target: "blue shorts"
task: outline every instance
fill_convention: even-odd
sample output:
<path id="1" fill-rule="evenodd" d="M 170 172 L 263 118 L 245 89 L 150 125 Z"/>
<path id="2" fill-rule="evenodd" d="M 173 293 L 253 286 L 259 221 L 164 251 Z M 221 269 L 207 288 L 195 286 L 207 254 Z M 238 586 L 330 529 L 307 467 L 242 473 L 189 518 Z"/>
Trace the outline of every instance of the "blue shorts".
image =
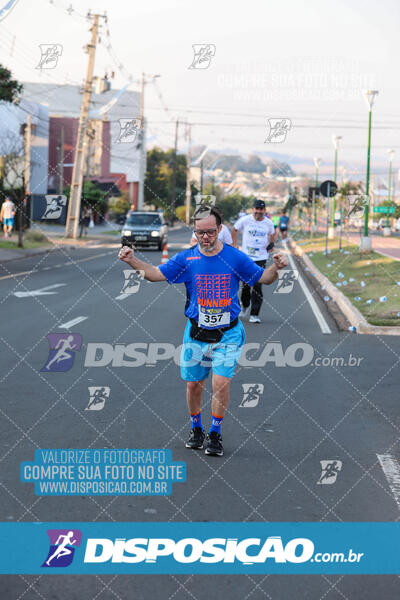
<path id="1" fill-rule="evenodd" d="M 6 226 L 10 226 L 13 227 L 14 225 L 14 218 L 4 218 L 3 220 L 3 224 Z"/>
<path id="2" fill-rule="evenodd" d="M 184 333 L 183 341 L 180 358 L 181 378 L 186 381 L 201 381 L 207 378 L 212 367 L 213 373 L 229 378 L 232 378 L 245 341 L 245 331 L 240 319 L 238 324 L 224 333 L 220 342 L 212 344 L 197 341 L 190 337 L 191 322 L 188 320 Z"/>

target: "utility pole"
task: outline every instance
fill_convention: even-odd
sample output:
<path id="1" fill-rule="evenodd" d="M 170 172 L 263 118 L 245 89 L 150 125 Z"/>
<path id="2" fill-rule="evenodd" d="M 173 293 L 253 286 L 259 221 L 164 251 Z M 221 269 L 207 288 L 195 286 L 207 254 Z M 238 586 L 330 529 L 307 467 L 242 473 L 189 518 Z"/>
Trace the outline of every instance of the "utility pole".
<path id="1" fill-rule="evenodd" d="M 93 17 L 93 24 L 91 28 L 92 35 L 90 44 L 87 46 L 89 58 L 79 121 L 77 137 L 75 149 L 74 164 L 71 183 L 66 226 L 66 237 L 72 237 L 76 239 L 78 235 L 78 231 L 80 212 L 83 176 L 88 148 L 88 137 L 87 133 L 88 118 L 92 88 L 95 53 L 98 34 L 99 21 L 99 17 L 106 19 L 105 15 L 94 14 Z"/>
<path id="2" fill-rule="evenodd" d="M 145 138 L 145 128 L 146 130 L 144 119 L 144 105 L 145 83 L 145 73 L 142 73 L 140 103 L 140 153 L 139 172 L 138 195 L 138 210 L 143 210 L 144 196 L 144 184 L 146 161 Z"/>
<path id="3" fill-rule="evenodd" d="M 57 184 L 56 188 L 57 194 L 62 194 L 63 190 L 64 178 L 64 127 L 62 124 L 59 140 L 57 147 Z"/>
<path id="4" fill-rule="evenodd" d="M 145 142 L 146 138 L 146 122 L 144 114 L 145 85 L 151 81 L 159 77 L 161 75 L 147 75 L 142 72 L 140 102 L 140 128 L 139 132 L 140 140 L 140 159 L 139 168 L 138 201 L 138 210 L 143 210 L 144 198 L 144 184 L 147 158 L 146 151 L 146 146 Z M 147 81 L 146 77 L 150 78 Z"/>
<path id="5" fill-rule="evenodd" d="M 176 184 L 177 162 L 177 155 L 178 135 L 179 121 L 177 118 L 176 122 L 175 133 L 175 139 L 173 159 L 172 187 L 171 194 L 171 219 L 173 225 L 175 218 L 175 212 L 176 190 Z"/>
<path id="6" fill-rule="evenodd" d="M 187 225 L 191 224 L 190 223 L 190 217 L 191 195 L 191 187 L 190 176 L 191 168 L 190 170 L 191 162 L 191 127 L 187 122 L 187 132 L 186 130 L 187 136 L 188 145 L 187 156 L 187 165 L 186 188 L 186 209 L 185 220 Z"/>
<path id="7" fill-rule="evenodd" d="M 23 223 L 26 212 L 27 200 L 30 193 L 31 158 L 31 142 L 32 132 L 31 115 L 27 114 L 27 122 L 24 128 L 24 199 L 18 202 L 18 247 L 23 247 Z"/>

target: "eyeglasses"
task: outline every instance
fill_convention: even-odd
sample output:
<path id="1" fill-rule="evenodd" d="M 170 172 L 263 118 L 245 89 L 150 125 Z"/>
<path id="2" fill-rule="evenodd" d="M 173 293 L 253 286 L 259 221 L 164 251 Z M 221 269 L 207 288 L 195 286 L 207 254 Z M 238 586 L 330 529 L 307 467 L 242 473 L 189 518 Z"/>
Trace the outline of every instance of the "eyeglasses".
<path id="1" fill-rule="evenodd" d="M 218 228 L 214 228 L 216 229 L 200 230 L 194 230 L 195 235 L 198 237 L 203 237 L 206 235 L 210 237 L 215 235 L 218 230 Z"/>

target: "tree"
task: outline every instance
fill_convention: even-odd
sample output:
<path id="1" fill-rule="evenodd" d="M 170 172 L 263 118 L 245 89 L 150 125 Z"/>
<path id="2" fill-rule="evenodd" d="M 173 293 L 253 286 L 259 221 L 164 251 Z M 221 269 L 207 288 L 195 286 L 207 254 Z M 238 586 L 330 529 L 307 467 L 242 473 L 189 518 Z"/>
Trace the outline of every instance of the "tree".
<path id="1" fill-rule="evenodd" d="M 7 68 L 0 64 L 0 100 L 7 102 L 13 103 L 17 103 L 19 95 L 22 91 L 23 87 L 17 80 L 12 79 L 11 72 Z"/>
<path id="2" fill-rule="evenodd" d="M 0 169 L 0 196 L 2 202 L 7 195 L 14 203 L 16 207 L 16 212 L 15 225 L 18 232 L 18 246 L 23 248 L 23 231 L 26 220 L 24 198 L 25 200 L 24 169 L 24 145 L 23 138 L 11 131 L 5 131 L 4 135 L 0 139 L 0 158 L 1 162 Z"/>
<path id="3" fill-rule="evenodd" d="M 148 206 L 154 206 L 157 208 L 162 208 L 166 217 L 171 217 L 172 207 L 171 206 L 172 188 L 173 166 L 173 159 L 174 151 L 171 149 L 166 152 L 155 146 L 153 149 L 147 152 L 147 168 L 145 178 L 144 203 Z M 185 203 L 186 195 L 186 173 L 187 163 L 186 156 L 178 154 L 177 157 L 175 209 Z M 198 190 L 191 184 L 192 198 Z"/>
<path id="4" fill-rule="evenodd" d="M 107 193 L 98 186 L 95 182 L 89 181 L 84 181 L 83 183 L 81 199 L 81 210 L 85 207 L 92 209 L 94 215 L 98 215 L 103 218 L 107 210 L 108 206 Z M 70 195 L 70 186 L 63 190 L 68 199 Z"/>

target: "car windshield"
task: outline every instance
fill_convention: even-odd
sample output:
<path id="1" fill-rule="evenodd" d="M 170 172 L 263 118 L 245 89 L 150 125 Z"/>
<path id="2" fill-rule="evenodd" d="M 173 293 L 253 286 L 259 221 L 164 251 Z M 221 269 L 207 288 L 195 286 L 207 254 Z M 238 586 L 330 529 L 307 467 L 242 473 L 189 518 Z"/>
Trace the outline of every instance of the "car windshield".
<path id="1" fill-rule="evenodd" d="M 150 226 L 154 226 L 161 225 L 161 217 L 157 214 L 130 214 L 125 224 L 128 225 Z"/>

